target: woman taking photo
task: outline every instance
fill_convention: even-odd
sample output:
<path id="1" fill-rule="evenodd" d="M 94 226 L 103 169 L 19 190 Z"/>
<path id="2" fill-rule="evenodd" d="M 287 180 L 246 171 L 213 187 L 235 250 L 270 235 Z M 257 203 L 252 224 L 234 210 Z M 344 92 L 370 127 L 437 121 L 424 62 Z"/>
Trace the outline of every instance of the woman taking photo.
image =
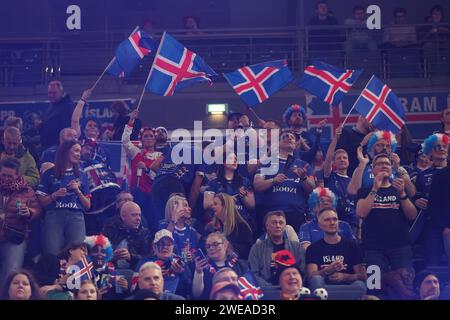
<path id="1" fill-rule="evenodd" d="M 217 231 L 224 233 L 241 259 L 247 259 L 249 254 L 250 249 L 254 242 L 253 239 L 253 231 L 247 222 L 242 218 L 237 209 L 233 197 L 223 193 L 219 193 L 214 197 L 212 209 L 214 213 L 214 216 L 212 220 L 205 228 L 205 234 Z"/>
<path id="2" fill-rule="evenodd" d="M 46 171 L 41 178 L 37 193 L 41 206 L 46 209 L 44 224 L 43 244 L 45 253 L 58 254 L 62 248 L 70 244 L 83 242 L 85 237 L 85 229 L 84 212 L 90 208 L 90 202 L 89 183 L 86 175 L 80 171 L 79 166 L 81 147 L 79 143 L 75 141 L 66 141 L 58 148 L 56 156 L 55 166 Z"/>

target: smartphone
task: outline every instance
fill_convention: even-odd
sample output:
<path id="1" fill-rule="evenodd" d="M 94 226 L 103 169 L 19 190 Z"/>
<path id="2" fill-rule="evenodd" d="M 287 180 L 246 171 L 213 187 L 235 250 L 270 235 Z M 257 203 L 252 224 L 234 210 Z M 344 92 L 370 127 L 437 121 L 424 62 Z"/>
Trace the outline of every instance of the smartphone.
<path id="1" fill-rule="evenodd" d="M 201 249 L 199 248 L 198 248 L 195 253 L 195 256 L 199 258 L 200 259 L 207 259 L 205 255 Z"/>

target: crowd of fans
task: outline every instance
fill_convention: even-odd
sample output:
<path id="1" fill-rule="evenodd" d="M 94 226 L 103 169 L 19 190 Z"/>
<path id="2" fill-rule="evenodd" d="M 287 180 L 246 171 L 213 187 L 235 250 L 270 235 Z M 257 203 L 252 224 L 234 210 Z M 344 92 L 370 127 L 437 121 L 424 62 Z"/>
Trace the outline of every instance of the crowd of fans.
<path id="1" fill-rule="evenodd" d="M 450 206 L 447 205 L 449 184 L 447 164 L 450 128 L 450 108 L 442 109 L 442 131 L 433 133 L 421 144 L 413 144 L 406 125 L 398 134 L 377 130 L 361 115 L 354 127 L 338 127 L 325 155 L 323 164 L 314 169 L 320 150 L 323 122 L 314 130 L 309 130 L 305 107 L 290 105 L 282 116 L 283 125 L 274 120 L 261 120 L 257 123 L 268 132 L 271 139 L 261 140 L 257 146 L 267 154 L 254 160 L 245 148 L 245 163 L 237 162 L 239 153 L 224 151 L 246 137 L 233 133 L 214 149 L 215 154 L 222 155 L 226 163 L 212 165 L 175 162 L 171 154 L 175 146 L 164 127 L 144 127 L 137 111 L 128 112 L 126 104 L 115 103 L 116 123 L 111 132 L 103 135 L 95 118 L 80 119 L 92 91 L 86 90 L 75 105 L 59 81 L 51 81 L 47 89 L 51 105 L 35 129 L 41 139 L 24 139 L 22 118 L 7 118 L 0 153 L 0 252 L 2 299 L 98 300 L 105 299 L 258 299 L 271 291 L 271 298 L 291 300 L 301 299 L 302 293 L 321 288 L 333 290 L 344 288 L 358 292 L 360 299 L 439 299 L 439 278 L 426 267 L 450 265 Z M 111 157 L 99 142 L 119 135 L 130 164 L 130 182 L 121 186 L 109 166 Z M 268 176 L 263 158 L 270 157 L 273 129 L 279 129 L 279 165 L 275 173 Z M 233 112 L 228 115 L 228 129 L 252 129 L 247 115 Z M 381 271 L 381 288 L 368 288 L 366 267 L 377 265 Z M 92 278 L 72 285 L 74 266 L 87 266 L 92 263 Z M 192 153 L 202 151 L 185 141 Z"/>

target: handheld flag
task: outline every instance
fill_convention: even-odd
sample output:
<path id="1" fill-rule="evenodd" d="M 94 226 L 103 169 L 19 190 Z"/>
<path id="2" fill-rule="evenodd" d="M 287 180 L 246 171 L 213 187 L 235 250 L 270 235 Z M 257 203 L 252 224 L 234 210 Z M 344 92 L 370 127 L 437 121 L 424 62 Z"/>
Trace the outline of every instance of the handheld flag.
<path id="1" fill-rule="evenodd" d="M 293 77 L 291 72 L 287 66 L 287 60 L 277 60 L 253 65 L 240 68 L 235 71 L 223 74 L 226 79 L 235 91 L 248 106 L 252 107 L 266 100 L 293 80 Z"/>
<path id="2" fill-rule="evenodd" d="M 260 300 L 264 296 L 263 292 L 259 286 L 258 287 L 257 282 L 256 280 L 251 272 L 248 272 L 238 279 L 238 283 L 241 290 L 241 296 L 242 296 L 244 300 Z"/>
<path id="3" fill-rule="evenodd" d="M 146 85 L 146 89 L 153 93 L 164 96 L 169 96 L 173 95 L 175 91 L 199 82 L 207 81 L 212 84 L 211 76 L 217 75 L 205 62 L 199 55 L 189 50 L 169 34 L 165 32 L 162 38 L 156 55 L 151 68 L 148 81 Z"/>
<path id="4" fill-rule="evenodd" d="M 128 77 L 139 62 L 147 55 L 151 52 L 156 50 L 157 46 L 157 42 L 151 38 L 148 34 L 141 30 L 138 30 L 130 35 L 127 39 L 121 42 L 117 48 L 115 54 L 115 60 L 108 69 L 108 73 L 120 77 Z"/>
<path id="5" fill-rule="evenodd" d="M 298 86 L 306 90 L 332 106 L 337 106 L 348 92 L 364 70 L 346 70 L 338 68 L 320 61 L 314 61 L 311 65 L 307 66 L 298 84 Z"/>
<path id="6" fill-rule="evenodd" d="M 354 104 L 354 108 L 370 122 L 376 129 L 389 131 L 396 133 L 400 131 L 404 124 L 405 114 L 403 106 L 393 91 L 386 85 L 373 75 Z"/>

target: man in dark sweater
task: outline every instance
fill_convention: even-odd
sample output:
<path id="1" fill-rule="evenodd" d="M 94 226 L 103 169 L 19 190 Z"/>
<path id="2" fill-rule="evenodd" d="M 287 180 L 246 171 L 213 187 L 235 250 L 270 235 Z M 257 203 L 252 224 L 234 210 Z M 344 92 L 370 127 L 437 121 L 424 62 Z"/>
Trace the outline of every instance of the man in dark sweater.
<path id="1" fill-rule="evenodd" d="M 48 86 L 48 97 L 50 102 L 50 106 L 44 115 L 40 129 L 41 141 L 43 148 L 45 149 L 58 144 L 59 133 L 64 128 L 71 126 L 71 117 L 75 106 L 69 95 L 65 93 L 62 83 L 59 81 L 51 81 Z"/>

